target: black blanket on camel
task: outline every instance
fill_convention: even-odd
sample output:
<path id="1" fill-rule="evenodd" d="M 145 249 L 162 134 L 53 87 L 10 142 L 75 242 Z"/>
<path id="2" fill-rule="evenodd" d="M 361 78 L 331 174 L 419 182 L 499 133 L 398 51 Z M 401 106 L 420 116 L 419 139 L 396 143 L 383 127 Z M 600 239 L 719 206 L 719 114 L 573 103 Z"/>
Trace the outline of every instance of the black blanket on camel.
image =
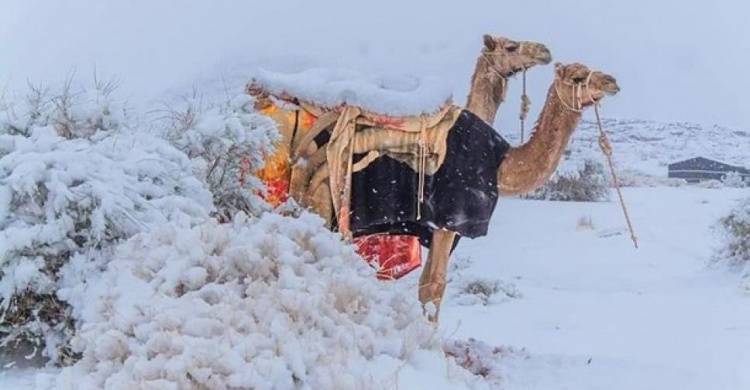
<path id="1" fill-rule="evenodd" d="M 510 145 L 490 126 L 471 112 L 464 110 L 447 135 L 447 152 L 444 162 L 432 176 L 425 175 L 424 201 L 421 205 L 421 218 L 417 219 L 418 173 L 408 165 L 386 156 L 378 158 L 363 170 L 353 174 L 352 180 L 351 217 L 351 230 L 355 236 L 384 233 L 413 235 L 419 237 L 422 245 L 429 247 L 433 230 L 441 228 L 457 232 L 460 236 L 472 238 L 486 235 L 490 219 L 498 200 L 497 171 Z M 365 155 L 354 155 L 354 162 L 360 159 Z"/>

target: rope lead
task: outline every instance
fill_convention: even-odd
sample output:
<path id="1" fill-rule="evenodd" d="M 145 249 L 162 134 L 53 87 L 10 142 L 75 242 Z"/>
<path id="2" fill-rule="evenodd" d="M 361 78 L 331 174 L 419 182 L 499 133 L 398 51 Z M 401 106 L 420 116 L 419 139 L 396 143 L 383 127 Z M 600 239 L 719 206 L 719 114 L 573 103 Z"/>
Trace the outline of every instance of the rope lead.
<path id="1" fill-rule="evenodd" d="M 525 125 L 525 121 L 529 111 L 531 102 L 527 94 L 526 81 L 526 69 L 524 69 L 522 74 L 523 86 L 523 92 L 521 98 L 521 105 L 519 118 L 520 118 L 521 129 L 520 140 L 522 144 L 524 141 Z"/>
<path id="2" fill-rule="evenodd" d="M 624 200 L 614 167 L 612 160 L 612 152 L 613 154 L 612 146 L 603 128 L 599 113 L 599 102 L 594 103 L 594 110 L 600 134 L 599 137 L 599 145 L 604 155 L 606 156 L 612 177 L 614 185 L 618 194 L 619 199 L 628 227 L 630 233 L 630 237 L 635 247 L 638 248 L 637 238 L 634 231 L 629 215 L 627 207 Z"/>

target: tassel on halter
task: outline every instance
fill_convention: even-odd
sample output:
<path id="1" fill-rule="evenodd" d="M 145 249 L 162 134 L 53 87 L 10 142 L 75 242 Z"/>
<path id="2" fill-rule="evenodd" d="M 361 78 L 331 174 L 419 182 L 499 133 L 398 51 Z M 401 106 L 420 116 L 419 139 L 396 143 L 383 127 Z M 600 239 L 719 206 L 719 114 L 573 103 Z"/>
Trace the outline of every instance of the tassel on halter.
<path id="1" fill-rule="evenodd" d="M 523 83 L 522 84 L 523 90 L 521 98 L 521 105 L 520 112 L 519 116 L 521 129 L 520 134 L 520 140 L 522 144 L 524 142 L 525 130 L 525 121 L 527 116 L 530 109 L 531 102 L 527 94 L 526 81 L 526 69 L 524 69 L 522 76 Z"/>
<path id="2" fill-rule="evenodd" d="M 522 89 L 521 104 L 519 116 L 520 122 L 520 140 L 523 144 L 525 137 L 525 122 L 530 109 L 531 101 L 527 94 L 526 73 L 528 69 L 524 68 L 522 72 Z M 503 92 L 501 99 L 501 101 L 505 101 L 505 93 L 507 89 L 508 77 L 502 74 L 489 59 L 489 54 L 483 53 L 482 55 L 491 70 L 499 77 L 500 83 L 500 87 Z M 518 51 L 522 51 L 523 44 L 522 42 L 518 50 Z"/>

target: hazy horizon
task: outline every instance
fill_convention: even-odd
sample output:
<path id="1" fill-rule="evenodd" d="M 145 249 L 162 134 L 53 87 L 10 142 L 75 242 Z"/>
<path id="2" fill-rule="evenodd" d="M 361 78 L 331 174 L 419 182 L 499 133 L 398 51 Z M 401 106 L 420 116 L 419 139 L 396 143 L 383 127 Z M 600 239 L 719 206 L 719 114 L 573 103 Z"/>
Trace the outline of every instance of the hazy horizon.
<path id="1" fill-rule="evenodd" d="M 625 2 L 582 0 L 547 4 L 537 0 L 504 5 L 471 0 L 457 4 L 439 5 L 423 0 L 406 5 L 394 0 L 355 4 L 341 0 L 311 3 L 300 0 L 251 3 L 239 0 L 229 0 L 210 4 L 195 0 L 106 2 L 99 0 L 5 0 L 0 24 L 0 85 L 11 91 L 30 80 L 36 83 L 58 83 L 73 71 L 85 76 L 96 70 L 100 75 L 120 77 L 124 94 L 137 102 L 147 101 L 224 72 L 241 72 L 258 66 L 284 71 L 294 71 L 316 66 L 331 67 L 341 66 L 368 71 L 433 74 L 442 77 L 453 88 L 456 101 L 463 104 L 483 32 L 543 42 L 552 50 L 555 61 L 583 63 L 616 76 L 623 91 L 605 102 L 603 112 L 606 117 L 696 122 L 748 129 L 742 108 L 750 106 L 750 99 L 740 88 L 750 85 L 750 76 L 743 65 L 750 55 L 750 43 L 740 38 L 750 33 L 750 25 L 744 22 L 750 3 L 728 0 L 707 6 L 697 2 L 662 1 L 657 4 L 644 0 Z M 543 102 L 553 72 L 551 66 L 536 68 L 528 74 L 533 118 Z M 520 79 L 513 81 L 508 101 L 500 113 L 500 126 L 516 128 Z"/>

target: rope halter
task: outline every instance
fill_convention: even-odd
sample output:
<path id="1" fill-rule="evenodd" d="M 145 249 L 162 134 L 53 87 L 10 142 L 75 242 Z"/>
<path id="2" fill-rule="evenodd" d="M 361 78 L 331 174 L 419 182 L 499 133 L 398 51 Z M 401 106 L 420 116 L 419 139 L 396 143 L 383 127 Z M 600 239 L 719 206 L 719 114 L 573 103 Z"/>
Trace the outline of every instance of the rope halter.
<path id="1" fill-rule="evenodd" d="M 602 73 L 598 71 L 591 70 L 584 81 L 575 83 L 559 80 L 555 81 L 555 91 L 558 98 L 564 107 L 571 111 L 579 113 L 583 113 L 583 107 L 582 94 L 585 88 L 586 93 L 594 106 L 598 106 L 602 98 L 596 99 L 591 92 L 590 83 L 592 76 L 596 73 Z M 560 91 L 560 83 L 571 86 L 573 93 L 573 100 L 572 104 L 566 103 Z"/>
<path id="2" fill-rule="evenodd" d="M 515 57 L 520 56 L 523 51 L 524 42 L 522 40 L 516 50 L 510 54 L 504 53 L 483 53 L 482 55 L 492 71 L 498 76 L 500 80 L 502 93 L 501 101 L 505 101 L 505 94 L 509 76 L 503 75 L 495 66 L 491 61 L 489 57 L 491 55 L 507 55 Z M 520 138 L 522 143 L 524 141 L 525 125 L 525 121 L 529 111 L 531 103 L 526 90 L 526 73 L 529 67 L 524 67 L 521 69 L 523 80 L 523 90 L 521 98 L 521 106 L 519 115 L 521 130 Z"/>
<path id="3" fill-rule="evenodd" d="M 506 53 L 491 53 L 483 52 L 482 56 L 489 66 L 492 71 L 499 77 L 500 77 L 503 89 L 507 83 L 507 79 L 513 75 L 504 75 L 500 72 L 492 61 L 491 62 L 490 56 L 504 56 L 517 57 L 521 55 L 523 48 L 524 42 L 520 42 L 518 48 L 514 52 Z M 521 69 L 524 71 L 526 69 Z"/>

